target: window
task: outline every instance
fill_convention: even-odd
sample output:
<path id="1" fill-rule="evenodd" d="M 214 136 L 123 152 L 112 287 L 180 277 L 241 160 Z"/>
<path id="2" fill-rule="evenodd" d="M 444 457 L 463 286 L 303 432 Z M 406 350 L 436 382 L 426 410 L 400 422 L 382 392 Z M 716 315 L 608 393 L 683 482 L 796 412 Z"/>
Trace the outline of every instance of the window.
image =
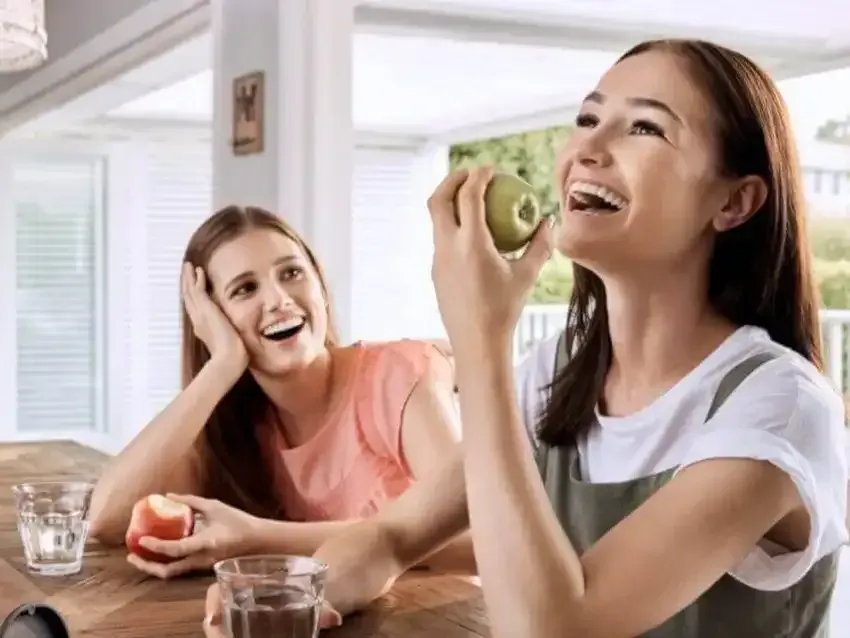
<path id="1" fill-rule="evenodd" d="M 92 431 L 99 429 L 104 395 L 101 371 L 101 341 L 100 258 L 102 215 L 102 161 L 96 158 L 45 158 L 13 161 L 12 185 L 15 215 L 15 311 L 16 343 L 17 431 L 36 438 L 49 432 Z"/>
<path id="2" fill-rule="evenodd" d="M 146 390 L 147 403 L 136 412 L 145 418 L 133 426 L 136 430 L 171 402 L 181 387 L 181 309 L 180 276 L 185 248 L 193 232 L 212 212 L 212 147 L 206 143 L 191 144 L 164 143 L 148 145 L 144 161 L 146 173 L 146 204 L 144 232 L 147 246 L 142 268 L 144 275 L 140 284 L 145 292 L 144 310 L 147 317 L 147 329 L 140 332 L 144 340 L 139 344 L 147 362 L 143 386 Z"/>

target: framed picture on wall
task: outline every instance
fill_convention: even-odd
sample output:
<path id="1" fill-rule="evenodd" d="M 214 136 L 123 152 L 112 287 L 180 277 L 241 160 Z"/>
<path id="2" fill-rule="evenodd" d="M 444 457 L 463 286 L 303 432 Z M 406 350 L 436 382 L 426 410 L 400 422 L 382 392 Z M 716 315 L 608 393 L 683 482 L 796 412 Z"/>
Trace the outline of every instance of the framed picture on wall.
<path id="1" fill-rule="evenodd" d="M 234 155 L 248 155 L 262 152 L 264 148 L 264 110 L 265 94 L 264 72 L 258 71 L 235 78 L 233 82 L 233 120 L 232 143 Z"/>

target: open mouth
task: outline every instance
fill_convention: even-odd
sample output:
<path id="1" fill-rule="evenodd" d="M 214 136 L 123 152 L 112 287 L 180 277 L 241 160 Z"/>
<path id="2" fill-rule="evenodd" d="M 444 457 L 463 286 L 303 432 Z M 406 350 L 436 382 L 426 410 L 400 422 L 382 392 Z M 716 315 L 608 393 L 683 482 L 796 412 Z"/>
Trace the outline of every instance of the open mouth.
<path id="1" fill-rule="evenodd" d="M 628 206 L 628 202 L 622 195 L 607 187 L 595 183 L 577 181 L 571 184 L 567 196 L 567 204 L 570 211 L 582 213 L 588 215 L 608 215 L 620 212 Z"/>
<path id="2" fill-rule="evenodd" d="M 306 321 L 304 317 L 297 317 L 278 322 L 266 328 L 262 331 L 263 336 L 268 339 L 277 342 L 284 341 L 297 335 L 304 328 Z"/>

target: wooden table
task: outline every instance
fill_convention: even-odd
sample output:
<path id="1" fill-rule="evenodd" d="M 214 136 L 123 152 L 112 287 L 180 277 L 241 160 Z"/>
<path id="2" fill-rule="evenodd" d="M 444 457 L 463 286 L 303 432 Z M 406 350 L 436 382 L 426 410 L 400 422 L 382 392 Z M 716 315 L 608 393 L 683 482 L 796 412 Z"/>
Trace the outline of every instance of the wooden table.
<path id="1" fill-rule="evenodd" d="M 46 602 L 59 610 L 68 622 L 73 637 L 144 638 L 202 638 L 203 595 L 213 578 L 206 575 L 165 582 L 144 576 L 125 562 L 125 552 L 120 549 L 103 547 L 93 540 L 87 545 L 82 573 L 71 577 L 44 577 L 33 575 L 26 570 L 16 524 L 10 487 L 17 482 L 71 478 L 96 478 L 107 457 L 99 452 L 72 442 L 0 444 L 0 620 L 23 602 Z M 486 616 L 479 588 L 471 580 L 451 576 L 411 574 L 400 581 L 393 590 L 364 613 L 347 618 L 343 627 L 322 633 L 322 638 L 405 637 L 475 638 L 488 635 Z"/>

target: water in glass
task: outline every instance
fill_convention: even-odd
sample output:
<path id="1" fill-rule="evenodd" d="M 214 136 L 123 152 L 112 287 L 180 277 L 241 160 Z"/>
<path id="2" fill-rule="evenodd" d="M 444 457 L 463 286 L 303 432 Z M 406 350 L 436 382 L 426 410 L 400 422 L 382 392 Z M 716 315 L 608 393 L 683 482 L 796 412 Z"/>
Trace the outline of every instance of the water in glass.
<path id="1" fill-rule="evenodd" d="M 283 586 L 278 591 L 268 590 L 259 595 L 251 595 L 251 592 L 239 592 L 225 604 L 224 621 L 227 635 L 233 638 L 314 638 L 318 632 L 319 601 L 316 597 L 298 587 Z"/>
<path id="2" fill-rule="evenodd" d="M 46 482 L 42 483 L 26 483 L 13 487 L 17 511 L 17 523 L 27 567 L 30 571 L 45 575 L 64 576 L 78 573 L 82 567 L 82 558 L 88 531 L 88 513 L 93 484 L 85 482 Z"/>
<path id="3" fill-rule="evenodd" d="M 221 587 L 223 626 L 227 638 L 317 638 L 319 613 L 323 601 L 325 565 L 309 557 L 287 556 L 260 556 L 229 559 L 216 565 L 216 573 Z"/>

